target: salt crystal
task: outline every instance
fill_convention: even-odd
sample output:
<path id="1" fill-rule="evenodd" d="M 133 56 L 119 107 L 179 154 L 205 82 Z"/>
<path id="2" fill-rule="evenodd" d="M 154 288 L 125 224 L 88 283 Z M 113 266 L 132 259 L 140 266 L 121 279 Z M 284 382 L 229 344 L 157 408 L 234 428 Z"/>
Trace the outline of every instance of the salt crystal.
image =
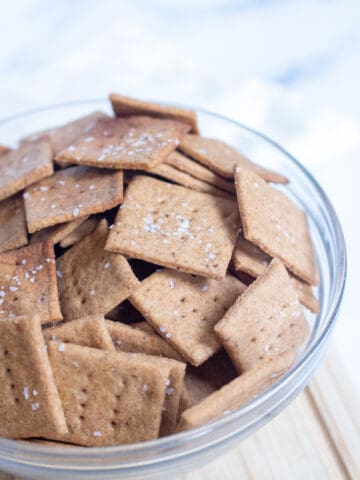
<path id="1" fill-rule="evenodd" d="M 34 402 L 36 403 L 32 403 L 31 406 L 31 410 L 33 411 L 37 411 L 39 409 L 40 405 L 38 402 Z"/>
<path id="2" fill-rule="evenodd" d="M 145 384 L 143 386 L 143 391 L 146 392 L 148 391 L 148 386 L 149 385 Z"/>
<path id="3" fill-rule="evenodd" d="M 77 207 L 73 209 L 73 214 L 74 216 L 78 216 L 80 212 L 79 207 L 78 209 Z"/>
<path id="4" fill-rule="evenodd" d="M 29 389 L 28 387 L 24 387 L 23 392 L 23 393 L 25 400 L 28 400 L 30 397 L 29 393 Z"/>
<path id="5" fill-rule="evenodd" d="M 65 345 L 66 344 L 62 343 L 58 346 L 58 351 L 60 352 L 64 352 L 65 350 Z"/>
<path id="6" fill-rule="evenodd" d="M 93 434 L 94 437 L 101 437 L 102 435 L 101 431 L 94 431 Z"/>

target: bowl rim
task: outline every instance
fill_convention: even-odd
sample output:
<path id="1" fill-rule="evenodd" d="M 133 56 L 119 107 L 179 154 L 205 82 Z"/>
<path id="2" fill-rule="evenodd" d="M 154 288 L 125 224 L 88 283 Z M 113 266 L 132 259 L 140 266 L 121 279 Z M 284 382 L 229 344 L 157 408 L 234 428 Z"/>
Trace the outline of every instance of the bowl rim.
<path id="1" fill-rule="evenodd" d="M 47 457 L 51 456 L 52 460 L 68 460 L 73 459 L 84 460 L 89 457 L 89 452 L 93 456 L 110 457 L 115 454 L 138 453 L 149 454 L 155 448 L 157 454 L 162 454 L 161 448 L 171 446 L 170 451 L 193 440 L 203 438 L 213 429 L 219 429 L 254 411 L 270 397 L 274 395 L 288 382 L 295 378 L 307 362 L 311 361 L 327 340 L 335 324 L 343 298 L 346 281 L 347 267 L 347 259 L 345 239 L 338 216 L 330 200 L 318 182 L 308 170 L 297 159 L 278 143 L 263 133 L 238 121 L 217 113 L 201 108 L 180 103 L 157 102 L 163 105 L 175 106 L 192 110 L 224 121 L 242 129 L 261 139 L 281 153 L 301 171 L 320 197 L 322 203 L 325 207 L 332 223 L 332 228 L 339 251 L 338 262 L 335 294 L 329 303 L 328 309 L 323 320 L 325 327 L 316 340 L 296 364 L 284 375 L 269 388 L 242 407 L 230 412 L 221 418 L 212 421 L 202 426 L 187 431 L 176 433 L 166 437 L 148 441 L 116 446 L 87 448 L 76 446 L 71 446 L 61 449 L 55 446 L 36 444 L 29 442 L 0 438 L 0 459 L 10 460 L 14 463 L 27 463 L 20 458 L 19 454 L 35 454 L 39 457 Z M 8 116 L 0 118 L 0 126 L 21 118 L 53 110 L 79 105 L 104 104 L 107 98 L 90 98 L 92 99 L 73 100 L 24 110 Z M 143 462 L 133 465 L 124 465 L 128 467 L 145 466 L 160 460 L 146 457 Z M 70 463 L 65 465 L 62 461 L 62 465 L 56 464 L 56 469 L 64 469 L 75 466 Z M 164 456 L 160 461 L 167 460 Z M 186 455 L 186 451 L 180 455 Z M 121 456 L 117 459 L 121 462 Z M 315 340 L 311 339 L 310 344 Z M 120 467 L 121 463 L 115 466 Z"/>

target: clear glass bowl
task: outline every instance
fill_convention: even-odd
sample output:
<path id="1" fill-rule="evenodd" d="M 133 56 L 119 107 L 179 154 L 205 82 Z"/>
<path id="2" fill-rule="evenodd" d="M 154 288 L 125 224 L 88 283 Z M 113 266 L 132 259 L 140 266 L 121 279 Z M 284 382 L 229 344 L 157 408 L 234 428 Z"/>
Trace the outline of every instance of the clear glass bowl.
<path id="1" fill-rule="evenodd" d="M 342 299 L 346 274 L 346 254 L 343 234 L 336 214 L 328 198 L 311 174 L 294 158 L 281 147 L 263 135 L 235 121 L 201 110 L 197 110 L 202 135 L 219 138 L 237 147 L 250 158 L 263 165 L 285 174 L 291 181 L 289 185 L 280 187 L 307 213 L 319 263 L 321 283 L 317 290 L 320 306 L 317 316 L 309 315 L 312 331 L 309 343 L 291 370 L 269 389 L 245 406 L 200 428 L 152 441 L 124 446 L 88 449 L 79 447 L 60 448 L 0 439 L 0 470 L 7 471 L 24 478 L 39 479 L 58 479 L 62 478 L 81 479 L 140 479 L 171 477 L 210 461 L 223 451 L 236 444 L 280 413 L 308 383 L 320 362 L 336 319 Z M 0 143 L 15 146 L 19 138 L 32 132 L 60 124 L 99 109 L 111 113 L 110 105 L 104 100 L 88 100 L 42 108 L 9 117 L 0 121 Z"/>

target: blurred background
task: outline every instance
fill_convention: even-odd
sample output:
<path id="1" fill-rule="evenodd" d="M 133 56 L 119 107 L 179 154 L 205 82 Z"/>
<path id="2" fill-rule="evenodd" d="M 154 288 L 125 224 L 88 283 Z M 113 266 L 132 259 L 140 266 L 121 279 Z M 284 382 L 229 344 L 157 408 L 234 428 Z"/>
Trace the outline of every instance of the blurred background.
<path id="1" fill-rule="evenodd" d="M 347 240 L 349 257 L 349 277 L 345 300 L 333 341 L 355 384 L 360 388 L 360 378 L 357 367 L 360 363 L 359 343 L 360 323 L 357 291 L 360 287 L 360 246 L 358 185 L 360 178 L 360 2 L 356 0 L 321 1 L 241 0 L 147 0 L 107 1 L 85 0 L 71 1 L 17 0 L 0 4 L 0 118 L 35 107 L 72 100 L 105 97 L 111 91 L 142 98 L 190 104 L 227 115 L 265 133 L 281 144 L 308 167 L 321 183 L 333 202 L 341 219 Z"/>

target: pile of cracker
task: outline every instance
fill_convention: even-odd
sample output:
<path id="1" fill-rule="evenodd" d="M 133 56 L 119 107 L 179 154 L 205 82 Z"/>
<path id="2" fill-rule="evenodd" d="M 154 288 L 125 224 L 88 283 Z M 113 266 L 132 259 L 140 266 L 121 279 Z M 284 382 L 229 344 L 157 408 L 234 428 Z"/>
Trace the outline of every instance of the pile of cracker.
<path id="1" fill-rule="evenodd" d="M 281 377 L 291 366 L 308 340 L 309 330 L 303 306 L 315 313 L 319 305 L 311 289 L 320 281 L 305 213 L 273 184 L 287 184 L 287 177 L 258 165 L 222 141 L 200 136 L 195 112 L 136 100 L 115 94 L 110 96 L 114 117 L 97 111 L 76 121 L 20 139 L 18 149 L 0 148 L 0 177 L 0 436 L 62 445 L 99 446 L 117 445 L 154 439 L 203 425 L 249 402 Z"/>

